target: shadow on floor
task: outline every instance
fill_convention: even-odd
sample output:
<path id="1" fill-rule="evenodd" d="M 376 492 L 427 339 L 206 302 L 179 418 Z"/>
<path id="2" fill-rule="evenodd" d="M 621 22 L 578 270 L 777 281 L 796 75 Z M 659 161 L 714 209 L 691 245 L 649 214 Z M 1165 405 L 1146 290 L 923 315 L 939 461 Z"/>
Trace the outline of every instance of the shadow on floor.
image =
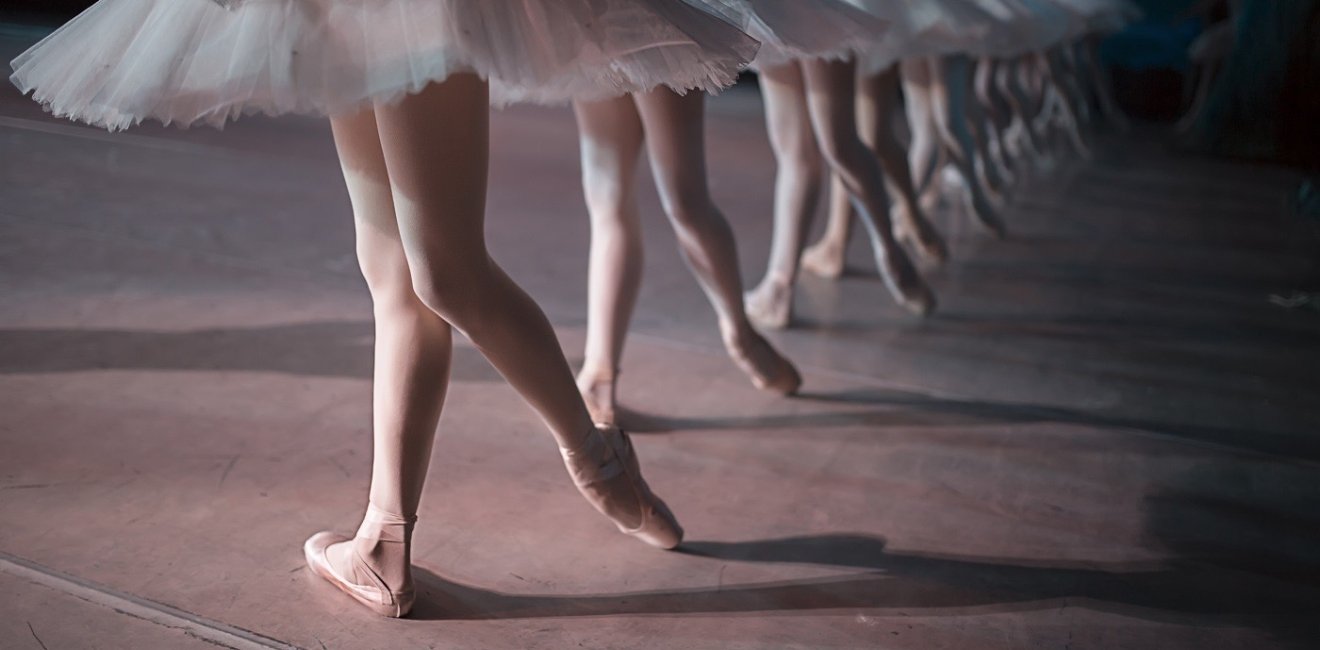
<path id="1" fill-rule="evenodd" d="M 456 583 L 423 569 L 415 571 L 419 594 L 413 618 L 440 620 L 480 620 L 627 615 L 708 615 L 738 613 L 779 614 L 817 610 L 850 609 L 934 616 L 957 616 L 1003 612 L 1056 610 L 1082 598 L 1086 607 L 1140 619 L 1186 625 L 1233 625 L 1257 627 L 1300 640 L 1316 629 L 1312 606 L 1320 597 L 1320 585 L 1313 576 L 1290 578 L 1220 568 L 1221 563 L 1189 560 L 1163 564 L 1118 565 L 1036 562 L 1030 560 L 927 556 L 887 551 L 881 538 L 843 534 L 738 542 L 690 542 L 681 551 L 721 562 L 787 563 L 855 567 L 866 571 L 847 576 L 655 592 L 637 592 L 576 596 L 507 594 Z"/>
<path id="2" fill-rule="evenodd" d="M 373 325 L 368 321 L 321 321 L 261 327 L 160 331 L 92 329 L 0 329 L 0 374 L 34 374 L 96 370 L 245 371 L 371 380 Z M 740 417 L 671 417 L 620 408 L 620 423 L 635 434 L 718 429 L 822 429 L 843 427 L 958 426 L 1036 422 L 1059 422 L 1093 427 L 1142 431 L 1253 452 L 1275 454 L 1313 461 L 1320 460 L 1320 439 L 1301 432 L 1185 423 L 1040 405 L 937 398 L 917 393 L 889 390 L 864 389 L 828 394 L 803 393 L 799 399 L 818 403 L 881 407 L 873 411 L 857 410 Z M 498 374 L 474 347 L 454 346 L 453 380 L 474 382 L 501 381 Z"/>
<path id="3" fill-rule="evenodd" d="M 371 380 L 372 374 L 373 324 L 368 321 L 324 321 L 260 327 L 233 327 L 176 331 L 89 329 L 0 329 L 0 374 L 34 374 L 96 370 L 233 371 L 269 372 L 293 375 Z M 479 382 L 500 380 L 499 375 L 473 347 L 455 346 L 451 375 L 453 380 Z"/>
<path id="4" fill-rule="evenodd" d="M 1306 461 L 1320 461 L 1320 440 L 1301 431 L 1279 431 L 1183 423 L 1106 414 L 1044 405 L 939 398 L 906 391 L 871 389 L 860 389 L 833 393 L 803 393 L 796 399 L 820 403 L 882 407 L 878 409 L 736 417 L 672 417 L 642 412 L 626 407 L 619 408 L 619 423 L 631 433 L 643 434 L 720 429 L 758 430 L 773 429 L 813 429 L 847 427 L 971 426 L 975 425 L 1056 422 L 1096 428 L 1123 429 L 1156 434 L 1253 453 L 1273 454 Z"/>
<path id="5" fill-rule="evenodd" d="M 1320 601 L 1320 487 L 1313 470 L 1225 459 L 1192 465 L 1187 471 L 1151 477 L 1152 487 L 1144 509 L 1147 544 L 1170 560 L 1143 562 L 1105 562 L 1032 558 L 955 556 L 892 550 L 880 536 L 841 533 L 734 542 L 690 541 L 677 551 L 711 561 L 711 575 L 728 563 L 792 564 L 860 569 L 852 575 L 687 589 L 573 596 L 502 593 L 457 583 L 425 570 L 416 572 L 420 596 L 414 616 L 421 619 L 472 620 L 634 615 L 697 616 L 727 614 L 788 615 L 816 610 L 856 609 L 879 615 L 960 616 L 1006 612 L 1047 611 L 1077 606 L 1146 621 L 1198 627 L 1251 627 L 1268 631 L 1287 647 L 1310 648 L 1320 629 L 1313 604 Z"/>

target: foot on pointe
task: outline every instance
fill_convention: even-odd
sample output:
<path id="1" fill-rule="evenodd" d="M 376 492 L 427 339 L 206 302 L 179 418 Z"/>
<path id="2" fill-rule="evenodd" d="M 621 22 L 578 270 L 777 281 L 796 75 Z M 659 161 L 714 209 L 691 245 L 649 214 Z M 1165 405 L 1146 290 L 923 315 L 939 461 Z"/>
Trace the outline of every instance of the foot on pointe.
<path id="1" fill-rule="evenodd" d="M 311 571 L 378 615 L 395 618 L 406 616 L 411 610 L 416 596 L 410 572 L 410 540 L 416 517 L 405 517 L 369 505 L 357 534 L 352 538 L 325 531 L 313 535 L 304 544 L 305 560 Z"/>
<path id="2" fill-rule="evenodd" d="M 934 295 L 904 252 L 901 247 L 895 246 L 890 251 L 877 251 L 877 262 L 884 284 L 898 304 L 909 311 L 920 316 L 927 316 L 935 310 L 936 300 Z"/>
<path id="3" fill-rule="evenodd" d="M 792 363 L 755 330 L 750 330 L 739 341 L 726 341 L 726 347 L 730 356 L 743 372 L 747 374 L 756 388 L 786 396 L 797 392 L 802 382 L 800 375 Z"/>
<path id="4" fill-rule="evenodd" d="M 792 299 L 791 289 L 787 284 L 764 279 L 761 284 L 744 296 L 744 304 L 748 318 L 757 326 L 768 329 L 784 329 L 790 324 Z"/>
<path id="5" fill-rule="evenodd" d="M 835 279 L 842 276 L 845 268 L 845 252 L 843 246 L 836 243 L 822 240 L 807 248 L 801 258 L 801 268 L 819 277 L 830 279 Z"/>
<path id="6" fill-rule="evenodd" d="M 682 541 L 683 531 L 667 505 L 652 492 L 642 476 L 636 454 L 626 433 L 616 427 L 604 427 L 592 431 L 573 449 L 560 448 L 566 467 L 579 491 L 594 508 L 612 521 L 620 531 L 652 546 L 664 549 L 673 549 Z"/>
<path id="7" fill-rule="evenodd" d="M 948 254 L 947 246 L 943 238 L 933 224 L 922 215 L 913 217 L 906 214 L 906 211 L 899 211 L 905 213 L 898 216 L 893 222 L 893 232 L 895 239 L 910 246 L 922 261 L 933 266 L 941 265 L 947 260 Z"/>
<path id="8" fill-rule="evenodd" d="M 978 196 L 969 192 L 966 198 L 972 213 L 978 223 L 985 228 L 997 239 L 1004 239 L 1007 235 L 1006 226 L 998 214 L 997 210 L 982 196 Z"/>
<path id="9" fill-rule="evenodd" d="M 593 422 L 602 425 L 613 425 L 617 423 L 616 402 L 616 381 L 617 373 L 609 376 L 584 371 L 578 375 L 576 382 Z"/>

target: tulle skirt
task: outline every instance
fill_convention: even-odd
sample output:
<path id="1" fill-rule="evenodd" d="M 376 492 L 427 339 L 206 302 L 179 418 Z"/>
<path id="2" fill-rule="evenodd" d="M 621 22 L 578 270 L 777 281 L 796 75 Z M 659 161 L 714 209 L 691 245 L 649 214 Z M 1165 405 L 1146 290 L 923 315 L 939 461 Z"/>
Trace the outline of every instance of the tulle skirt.
<path id="1" fill-rule="evenodd" d="M 852 58 L 870 47 L 889 30 L 889 20 L 858 8 L 856 0 L 687 0 L 715 10 L 727 20 L 737 25 L 762 44 L 752 67 L 762 69 L 800 60 Z"/>
<path id="2" fill-rule="evenodd" d="M 1074 15 L 1051 0 L 976 0 L 986 6 L 992 3 L 997 3 L 1007 8 L 1006 19 L 1001 23 L 1002 29 L 998 30 L 994 38 L 988 39 L 980 54 L 991 56 L 1013 56 L 1042 51 L 1060 44 L 1075 37 L 1077 25 Z"/>
<path id="3" fill-rule="evenodd" d="M 849 0 L 862 8 L 892 22 L 891 30 L 869 47 L 860 59 L 861 70 L 868 75 L 884 71 L 902 58 L 932 56 L 973 51 L 983 47 L 985 42 L 1003 19 L 986 10 L 973 0 L 923 0 L 916 2 L 885 0 Z"/>
<path id="4" fill-rule="evenodd" d="M 757 42 L 723 18 L 681 0 L 101 0 L 13 61 L 12 82 L 56 114 L 115 130 L 149 119 L 186 126 L 201 123 L 217 126 L 246 113 L 331 115 L 348 113 L 375 102 L 389 102 L 457 72 L 473 72 L 490 81 L 492 104 L 519 102 L 558 103 L 576 98 L 598 99 L 665 85 L 680 90 L 715 90 L 731 83 L 757 50 Z"/>

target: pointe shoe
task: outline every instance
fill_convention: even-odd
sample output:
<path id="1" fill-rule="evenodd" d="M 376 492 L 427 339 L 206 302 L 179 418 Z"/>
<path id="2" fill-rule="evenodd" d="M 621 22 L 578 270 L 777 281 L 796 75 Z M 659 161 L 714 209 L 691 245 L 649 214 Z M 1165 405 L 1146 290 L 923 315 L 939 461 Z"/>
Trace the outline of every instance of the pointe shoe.
<path id="1" fill-rule="evenodd" d="M 726 342 L 726 348 L 732 360 L 749 377 L 756 388 L 783 396 L 794 395 L 801 388 L 802 380 L 794 365 L 757 332 L 752 331 L 748 340 L 741 344 L 734 342 Z"/>
<path id="2" fill-rule="evenodd" d="M 969 190 L 964 193 L 963 198 L 966 205 L 978 224 L 987 230 L 997 239 L 1003 239 L 1007 237 L 1007 230 L 1004 223 L 993 206 L 984 198 Z"/>
<path id="3" fill-rule="evenodd" d="M 567 469 L 578 490 L 596 510 L 614 522 L 618 530 L 656 548 L 673 549 L 681 542 L 684 532 L 665 503 L 653 494 L 641 474 L 635 451 L 626 433 L 615 426 L 593 430 L 576 449 L 559 448 Z"/>
<path id="4" fill-rule="evenodd" d="M 924 317 L 935 311 L 936 303 L 935 296 L 900 247 L 895 249 L 887 254 L 877 253 L 877 262 L 882 280 L 893 298 L 900 306 L 912 313 Z"/>
<path id="5" fill-rule="evenodd" d="M 914 217 L 905 215 L 892 221 L 893 225 L 892 230 L 895 239 L 911 247 L 924 262 L 932 266 L 940 266 L 948 259 L 947 245 L 937 229 L 924 217 Z"/>
<path id="6" fill-rule="evenodd" d="M 326 580 L 352 598 L 378 615 L 395 618 L 406 616 L 412 609 L 415 599 L 415 591 L 410 579 L 396 589 L 387 584 L 353 545 L 358 538 L 383 544 L 409 544 L 416 517 L 404 518 L 369 505 L 357 537 L 351 538 L 325 531 L 313 535 L 304 543 L 304 553 L 307 564 L 313 573 Z M 331 546 L 350 544 L 348 548 L 337 549 L 339 562 L 331 561 Z M 405 545 L 404 560 L 408 557 Z"/>

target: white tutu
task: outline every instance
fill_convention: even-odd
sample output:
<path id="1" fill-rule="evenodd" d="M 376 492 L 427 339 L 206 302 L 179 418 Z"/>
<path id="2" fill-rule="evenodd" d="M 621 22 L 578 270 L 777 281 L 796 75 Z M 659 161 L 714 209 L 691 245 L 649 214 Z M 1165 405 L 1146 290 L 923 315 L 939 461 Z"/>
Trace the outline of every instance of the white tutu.
<path id="1" fill-rule="evenodd" d="M 757 43 L 731 23 L 679 0 L 223 0 L 115 0 L 101 0 L 13 61 L 12 81 L 55 114 L 118 130 L 148 118 L 186 126 L 199 122 L 217 126 L 244 113 L 335 115 L 418 91 L 457 72 L 474 72 L 490 81 L 492 104 L 527 101 L 552 104 L 577 98 L 596 99 L 665 85 L 678 89 L 714 90 L 731 83 L 757 50 Z"/>
<path id="2" fill-rule="evenodd" d="M 1073 14 L 1049 0 L 973 0 L 996 18 L 993 28 L 984 40 L 968 52 L 974 56 L 1011 57 L 1045 50 L 1070 39 L 1076 26 Z"/>
<path id="3" fill-rule="evenodd" d="M 878 74 L 903 58 L 929 56 L 968 52 L 981 48 L 1000 19 L 984 9 L 973 0 L 923 0 L 919 2 L 895 2 L 891 0 L 849 0 L 867 11 L 892 21 L 891 29 L 867 50 L 860 62 L 862 71 L 867 74 Z"/>
<path id="4" fill-rule="evenodd" d="M 687 0 L 701 6 L 709 7 L 740 27 L 762 44 L 752 67 L 762 69 L 798 60 L 852 58 L 872 46 L 890 28 L 889 21 L 858 8 L 854 0 Z"/>

